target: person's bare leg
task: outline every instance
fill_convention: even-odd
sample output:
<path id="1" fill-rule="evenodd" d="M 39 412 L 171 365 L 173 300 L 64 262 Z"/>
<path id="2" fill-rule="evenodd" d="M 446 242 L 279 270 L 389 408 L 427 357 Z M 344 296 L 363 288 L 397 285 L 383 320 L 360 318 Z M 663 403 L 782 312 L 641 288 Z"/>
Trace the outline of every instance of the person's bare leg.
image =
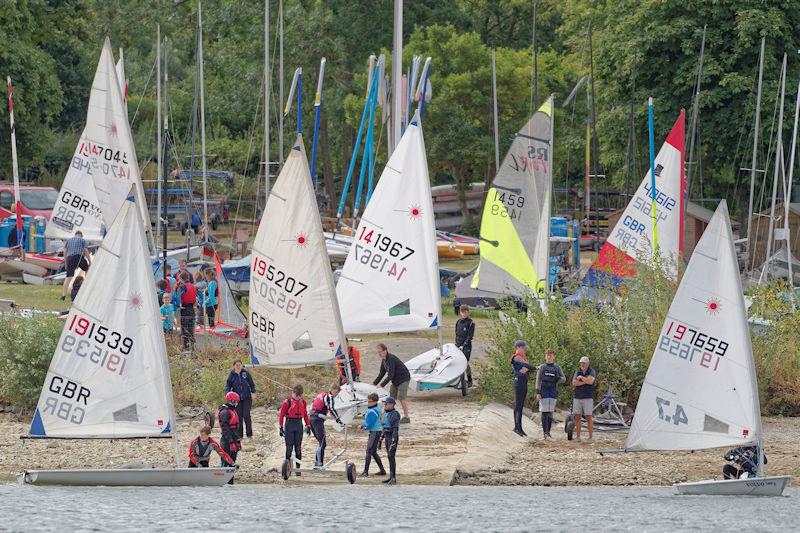
<path id="1" fill-rule="evenodd" d="M 62 298 L 66 296 L 67 291 L 70 285 L 73 278 L 71 277 L 66 277 L 62 286 Z"/>
<path id="2" fill-rule="evenodd" d="M 574 428 L 575 436 L 576 440 L 580 438 L 582 415 L 578 414 L 579 415 L 575 415 L 574 422 Z"/>
<path id="3" fill-rule="evenodd" d="M 587 422 L 588 436 L 591 440 L 593 433 L 593 418 L 590 414 L 586 416 Z"/>
<path id="4" fill-rule="evenodd" d="M 407 401 L 405 400 L 400 400 L 400 403 L 405 417 L 408 417 L 408 412 Z"/>

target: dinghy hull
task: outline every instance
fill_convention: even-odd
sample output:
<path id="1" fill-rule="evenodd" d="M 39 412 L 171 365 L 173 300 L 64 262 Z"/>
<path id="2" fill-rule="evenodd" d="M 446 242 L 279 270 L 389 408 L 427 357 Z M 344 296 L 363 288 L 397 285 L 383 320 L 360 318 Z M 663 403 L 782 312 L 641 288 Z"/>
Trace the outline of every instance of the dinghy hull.
<path id="1" fill-rule="evenodd" d="M 686 495 L 709 495 L 732 496 L 750 495 L 755 496 L 781 496 L 790 476 L 769 476 L 771 477 L 723 480 L 708 480 L 675 484 L 678 493 Z"/>
<path id="2" fill-rule="evenodd" d="M 459 349 L 452 343 L 442 345 L 441 357 L 438 348 L 432 349 L 409 360 L 406 364 L 411 376 L 410 388 L 417 391 L 434 390 L 455 385 L 462 377 L 468 365 L 467 359 Z"/>
<path id="3" fill-rule="evenodd" d="M 80 469 L 58 470 L 27 470 L 17 475 L 17 480 L 20 484 L 43 485 L 96 486 L 221 486 L 229 482 L 236 470 L 235 466 L 223 468 L 180 468 L 126 469 Z"/>

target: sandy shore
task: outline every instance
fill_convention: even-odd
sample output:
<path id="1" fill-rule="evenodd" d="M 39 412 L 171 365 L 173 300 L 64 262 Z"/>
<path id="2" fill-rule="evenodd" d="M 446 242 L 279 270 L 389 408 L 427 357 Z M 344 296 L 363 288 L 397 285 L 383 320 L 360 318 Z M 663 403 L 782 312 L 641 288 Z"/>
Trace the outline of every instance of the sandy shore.
<path id="1" fill-rule="evenodd" d="M 399 483 L 494 485 L 596 485 L 669 484 L 680 481 L 720 477 L 723 451 L 597 455 L 596 449 L 621 447 L 625 433 L 596 431 L 594 445 L 566 441 L 561 417 L 554 423 L 552 440 L 544 441 L 539 427 L 527 416 L 525 424 L 529 437 L 523 439 L 514 434 L 511 411 L 508 407 L 495 404 L 484 406 L 470 396 L 463 398 L 455 388 L 441 391 L 409 394 L 411 423 L 402 426 L 398 451 L 398 479 Z M 112 467 L 140 463 L 167 467 L 172 461 L 172 442 L 168 439 L 101 441 L 20 441 L 19 436 L 28 432 L 29 419 L 3 412 L 0 416 L 0 476 L 7 477 L 26 469 Z M 283 458 L 283 441 L 278 434 L 275 409 L 259 408 L 253 411 L 255 438 L 244 442 L 245 446 L 239 457 L 241 468 L 237 476 L 238 482 L 283 483 L 277 472 Z M 800 480 L 800 419 L 764 419 L 769 473 L 791 475 Z M 433 342 L 428 336 L 395 335 L 381 338 L 400 358 L 407 359 L 430 348 Z M 188 444 L 202 425 L 202 409 L 183 408 L 179 414 L 178 428 L 182 464 L 186 461 Z M 360 473 L 363 466 L 366 436 L 352 428 L 348 432 L 348 448 L 343 457 L 353 461 Z M 375 337 L 361 342 L 363 380 L 370 381 L 377 375 L 378 363 L 374 353 Z M 289 482 L 344 481 L 344 462 L 337 462 L 331 475 L 310 474 Z M 342 448 L 344 435 L 330 428 L 328 454 Z M 305 457 L 312 460 L 317 441 L 306 436 L 303 446 Z M 484 351 L 480 340 L 473 350 L 477 357 Z M 378 483 L 379 479 L 371 478 L 358 483 Z"/>

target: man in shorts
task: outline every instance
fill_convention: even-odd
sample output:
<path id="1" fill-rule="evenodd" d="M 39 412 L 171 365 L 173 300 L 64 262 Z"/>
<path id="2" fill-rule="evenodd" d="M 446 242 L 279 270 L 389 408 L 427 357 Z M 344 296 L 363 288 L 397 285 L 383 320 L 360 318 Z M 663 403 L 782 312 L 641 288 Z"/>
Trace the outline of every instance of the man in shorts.
<path id="1" fill-rule="evenodd" d="M 581 416 L 585 417 L 587 422 L 588 436 L 587 443 L 593 443 L 593 423 L 592 418 L 596 371 L 590 367 L 589 357 L 584 356 L 580 358 L 579 367 L 573 375 L 572 384 L 574 388 L 573 411 L 575 418 L 575 440 L 580 443 L 581 439 L 580 435 L 581 429 Z"/>
<path id="2" fill-rule="evenodd" d="M 76 231 L 74 236 L 66 240 L 64 250 L 66 273 L 66 277 L 62 286 L 62 290 L 61 301 L 65 300 L 67 292 L 75 275 L 75 271 L 79 268 L 85 272 L 88 271 L 91 260 L 87 246 L 81 231 Z"/>
<path id="3" fill-rule="evenodd" d="M 559 365 L 555 364 L 555 351 L 548 348 L 545 352 L 545 364 L 538 367 L 536 377 L 536 399 L 539 403 L 543 433 L 545 439 L 552 438 L 551 433 L 552 422 L 558 396 L 558 385 L 566 381 L 565 375 Z"/>
<path id="4" fill-rule="evenodd" d="M 410 381 L 410 373 L 405 365 L 396 355 L 389 353 L 386 345 L 380 342 L 377 346 L 377 353 L 382 360 L 379 374 L 372 384 L 383 387 L 391 381 L 390 396 L 397 399 L 400 403 L 404 414 L 399 423 L 409 423 L 408 408 L 406 399 L 408 388 Z M 386 376 L 383 382 L 380 381 Z"/>

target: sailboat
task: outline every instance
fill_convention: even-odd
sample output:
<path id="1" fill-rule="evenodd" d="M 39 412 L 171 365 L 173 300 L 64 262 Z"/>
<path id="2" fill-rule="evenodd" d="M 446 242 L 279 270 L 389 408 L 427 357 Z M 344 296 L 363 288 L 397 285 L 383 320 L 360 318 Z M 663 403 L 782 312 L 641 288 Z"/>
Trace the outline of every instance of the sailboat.
<path id="1" fill-rule="evenodd" d="M 87 241 L 98 242 L 102 240 L 106 228 L 110 226 L 133 186 L 143 227 L 149 220 L 124 99 L 120 87 L 109 39 L 106 36 L 90 93 L 86 124 L 78 143 L 45 231 L 47 238 L 64 239 L 72 237 L 79 229 Z"/>
<path id="2" fill-rule="evenodd" d="M 433 367 L 446 356 L 467 360 L 454 344 L 441 344 L 441 303 L 434 217 L 423 134 L 418 110 L 387 163 L 356 230 L 351 248 L 336 288 L 345 332 L 350 333 L 383 333 L 435 329 L 439 330 L 439 346 L 423 354 Z"/>
<path id="3" fill-rule="evenodd" d="M 725 447 L 757 446 L 760 451 L 757 477 L 728 480 L 711 480 L 676 484 L 680 494 L 729 495 L 780 495 L 789 480 L 788 476 L 765 477 L 763 463 L 763 434 L 757 381 L 745 306 L 726 201 L 723 199 L 696 247 L 670 307 L 644 381 L 624 451 L 691 450 Z"/>
<path id="4" fill-rule="evenodd" d="M 654 257 L 654 226 L 652 212 L 653 200 L 650 169 L 648 170 L 636 192 L 600 250 L 597 259 L 592 265 L 583 280 L 583 284 L 590 287 L 601 287 L 616 286 L 625 279 L 635 275 L 637 263 Z M 668 276 L 675 281 L 678 277 L 678 263 L 683 250 L 683 230 L 686 184 L 684 168 L 685 112 L 683 109 L 655 158 L 656 191 L 658 246 L 658 259 Z"/>
<path id="5" fill-rule="evenodd" d="M 18 481 L 25 484 L 174 486 L 179 485 L 223 485 L 233 477 L 236 467 L 214 468 L 181 468 L 176 431 L 176 421 L 167 353 L 141 215 L 134 202 L 125 201 L 94 258 L 94 263 L 68 315 L 46 377 L 29 432 L 28 438 L 71 439 L 110 439 L 173 438 L 176 464 L 174 468 L 45 470 L 27 470 L 18 475 Z"/>
<path id="6" fill-rule="evenodd" d="M 214 252 L 213 259 L 218 289 L 218 302 L 215 319 L 215 327 L 207 326 L 204 321 L 196 326 L 196 334 L 209 334 L 228 339 L 245 338 L 248 330 L 247 319 L 238 306 L 236 302 L 229 284 L 223 272 L 218 256 Z"/>
<path id="7" fill-rule="evenodd" d="M 460 304 L 479 304 L 487 300 L 495 301 L 507 296 L 523 297 L 530 294 L 544 302 L 550 291 L 549 260 L 549 243 L 552 182 L 553 99 L 551 96 L 529 119 L 517 133 L 487 194 L 482 216 L 480 234 L 480 263 L 473 276 L 465 277 L 455 291 Z"/>

